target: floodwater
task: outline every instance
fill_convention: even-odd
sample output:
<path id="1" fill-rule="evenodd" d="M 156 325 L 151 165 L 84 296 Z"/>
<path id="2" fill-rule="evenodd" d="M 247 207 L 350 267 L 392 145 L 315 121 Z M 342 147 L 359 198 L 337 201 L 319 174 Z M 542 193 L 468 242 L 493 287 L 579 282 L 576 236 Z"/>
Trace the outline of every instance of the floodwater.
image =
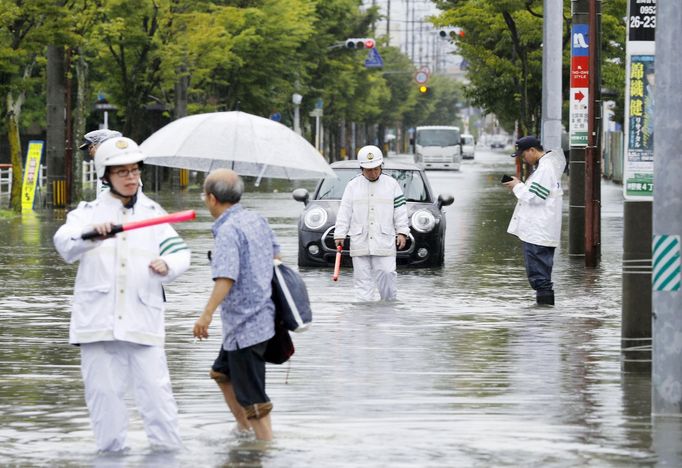
<path id="1" fill-rule="evenodd" d="M 220 345 L 220 325 L 214 321 L 210 340 L 194 343 L 190 331 L 210 292 L 211 283 L 206 251 L 211 248 L 210 217 L 196 193 L 152 195 L 170 211 L 197 209 L 198 221 L 176 225 L 192 249 L 192 269 L 167 289 L 167 353 L 185 447 L 177 454 L 152 452 L 131 399 L 130 451 L 120 456 L 97 455 L 83 397 L 78 350 L 67 343 L 70 300 L 76 266 L 62 262 L 50 241 L 65 215 L 45 213 L 0 223 L 0 466 L 244 466 L 259 467 L 332 466 L 682 466 L 681 422 L 651 419 L 649 374 L 621 372 L 620 335 L 622 229 L 622 187 L 603 183 L 602 265 L 587 271 L 580 260 L 567 259 L 565 214 L 563 245 L 557 252 L 554 278 L 558 304 L 554 308 L 537 307 L 525 277 L 519 241 L 505 233 L 515 200 L 499 183 L 500 175 L 513 172 L 513 160 L 504 154 L 481 151 L 458 172 L 429 172 L 434 191 L 454 194 L 456 203 L 446 209 L 448 225 L 444 268 L 399 271 L 399 303 L 354 303 L 349 270 L 343 271 L 339 283 L 331 282 L 331 269 L 303 269 L 313 306 L 314 322 L 310 330 L 293 336 L 297 350 L 289 364 L 268 367 L 268 392 L 275 406 L 272 417 L 275 440 L 266 444 L 232 435 L 233 420 L 215 384 L 206 375 Z M 291 182 L 269 182 L 245 195 L 244 204 L 268 217 L 283 247 L 284 261 L 295 266 L 297 253 L 296 220 L 303 206 L 290 197 Z"/>

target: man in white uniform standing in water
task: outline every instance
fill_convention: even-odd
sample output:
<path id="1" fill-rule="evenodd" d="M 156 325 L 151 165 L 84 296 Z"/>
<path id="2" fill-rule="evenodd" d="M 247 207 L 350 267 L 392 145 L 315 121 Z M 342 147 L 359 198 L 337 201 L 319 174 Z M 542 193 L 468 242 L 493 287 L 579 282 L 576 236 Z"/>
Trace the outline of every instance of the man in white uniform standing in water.
<path id="1" fill-rule="evenodd" d="M 396 247 L 401 250 L 405 247 L 410 230 L 407 215 L 406 201 L 400 186 L 396 180 L 389 176 L 382 174 L 383 154 L 378 147 L 369 145 L 360 149 L 357 156 L 362 172 L 348 183 L 343 195 L 336 222 L 334 237 L 336 245 L 342 245 L 347 234 L 350 238 L 350 253 L 353 263 L 353 276 L 354 286 L 360 299 L 364 301 L 374 300 L 374 290 L 378 289 L 381 300 L 390 301 L 397 299 Z"/>

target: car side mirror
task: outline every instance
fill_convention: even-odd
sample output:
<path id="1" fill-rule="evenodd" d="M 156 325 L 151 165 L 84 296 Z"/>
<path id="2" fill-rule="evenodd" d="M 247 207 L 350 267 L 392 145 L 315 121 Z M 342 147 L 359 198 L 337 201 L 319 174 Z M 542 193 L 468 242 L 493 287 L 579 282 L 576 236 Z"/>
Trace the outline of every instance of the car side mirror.
<path id="1" fill-rule="evenodd" d="M 439 194 L 437 203 L 440 210 L 443 206 L 447 206 L 451 205 L 454 201 L 454 197 L 451 195 L 447 194 L 445 195 L 440 195 Z"/>
<path id="2" fill-rule="evenodd" d="M 303 188 L 297 188 L 299 189 L 295 189 L 292 193 L 293 198 L 297 201 L 304 203 L 304 205 L 307 205 L 309 200 L 309 193 L 307 189 Z"/>

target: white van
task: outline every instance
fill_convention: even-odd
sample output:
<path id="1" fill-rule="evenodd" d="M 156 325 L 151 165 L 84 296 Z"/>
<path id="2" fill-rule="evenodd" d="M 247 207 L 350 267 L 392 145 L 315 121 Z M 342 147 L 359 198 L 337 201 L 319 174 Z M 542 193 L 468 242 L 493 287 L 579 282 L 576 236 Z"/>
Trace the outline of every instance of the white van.
<path id="1" fill-rule="evenodd" d="M 420 126 L 415 129 L 414 149 L 415 148 L 414 160 L 416 164 L 424 168 L 429 169 L 459 170 L 462 156 L 461 151 L 461 145 L 460 128 L 453 126 Z"/>
<path id="2" fill-rule="evenodd" d="M 462 159 L 474 159 L 475 155 L 475 141 L 473 135 L 469 134 L 461 134 L 462 144 Z"/>

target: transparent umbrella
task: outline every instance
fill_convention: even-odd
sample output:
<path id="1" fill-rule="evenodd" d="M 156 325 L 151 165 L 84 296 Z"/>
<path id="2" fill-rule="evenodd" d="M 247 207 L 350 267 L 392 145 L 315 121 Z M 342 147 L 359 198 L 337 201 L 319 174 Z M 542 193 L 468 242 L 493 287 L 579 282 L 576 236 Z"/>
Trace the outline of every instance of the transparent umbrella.
<path id="1" fill-rule="evenodd" d="M 238 111 L 199 114 L 181 118 L 172 122 L 155 132 L 140 145 L 147 155 L 146 164 L 195 170 L 207 172 L 217 168 L 229 168 L 244 176 L 290 179 L 314 179 L 335 175 L 322 155 L 305 139 L 284 125 L 269 119 Z"/>

